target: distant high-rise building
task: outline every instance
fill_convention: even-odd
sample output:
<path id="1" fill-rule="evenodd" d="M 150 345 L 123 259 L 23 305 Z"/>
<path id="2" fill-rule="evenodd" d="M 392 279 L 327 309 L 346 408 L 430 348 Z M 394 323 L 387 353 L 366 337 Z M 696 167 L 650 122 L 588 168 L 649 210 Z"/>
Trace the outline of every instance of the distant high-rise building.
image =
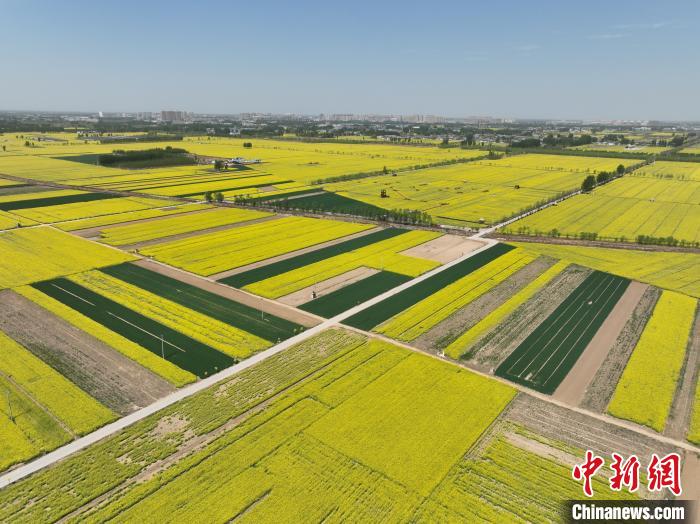
<path id="1" fill-rule="evenodd" d="M 161 120 L 164 122 L 184 122 L 186 119 L 187 113 L 183 111 L 166 110 L 161 112 Z"/>

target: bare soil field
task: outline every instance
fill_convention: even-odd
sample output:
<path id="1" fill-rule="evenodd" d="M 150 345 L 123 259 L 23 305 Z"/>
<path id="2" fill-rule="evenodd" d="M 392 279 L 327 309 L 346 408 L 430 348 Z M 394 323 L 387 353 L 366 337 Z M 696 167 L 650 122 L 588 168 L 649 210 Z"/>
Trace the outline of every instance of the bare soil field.
<path id="1" fill-rule="evenodd" d="M 298 250 L 250 264 L 225 271 L 220 273 L 214 274 L 209 277 L 214 280 L 219 280 L 236 274 L 241 273 L 276 262 L 287 259 L 326 247 L 338 244 L 342 242 L 367 235 L 378 231 L 383 228 L 376 227 L 326 242 Z"/>
<path id="2" fill-rule="evenodd" d="M 149 259 L 139 259 L 135 264 L 150 270 L 195 286 L 229 299 L 261 310 L 265 312 L 307 327 L 311 327 L 321 323 L 322 319 L 311 314 L 277 302 L 261 298 L 243 291 L 198 276 L 176 268 L 171 267 Z"/>
<path id="3" fill-rule="evenodd" d="M 496 286 L 453 314 L 449 317 L 413 341 L 412 345 L 424 350 L 436 352 L 442 350 L 463 333 L 475 325 L 509 298 L 519 291 L 553 265 L 556 261 L 548 257 L 539 257 Z"/>
<path id="4" fill-rule="evenodd" d="M 582 401 L 587 388 L 605 360 L 610 350 L 630 318 L 643 295 L 649 286 L 638 282 L 631 282 L 627 289 L 587 346 L 572 369 L 556 390 L 553 396 L 558 400 L 576 406 Z"/>
<path id="5" fill-rule="evenodd" d="M 377 269 L 366 267 L 360 267 L 336 276 L 277 299 L 281 303 L 296 307 L 309 301 L 312 300 L 312 294 L 315 290 L 317 297 L 321 297 L 346 286 L 364 279 L 379 272 Z"/>
<path id="6" fill-rule="evenodd" d="M 580 407 L 596 412 L 601 413 L 605 411 L 632 352 L 638 341 L 650 315 L 661 293 L 658 288 L 650 287 L 645 291 L 627 322 L 621 331 L 593 379 L 589 384 L 583 398 L 579 403 Z"/>
<path id="7" fill-rule="evenodd" d="M 695 311 L 695 320 L 688 343 L 681 375 L 666 425 L 664 435 L 684 441 L 687 435 L 695 398 L 695 389 L 700 369 L 700 306 Z"/>
<path id="8" fill-rule="evenodd" d="M 4 313 L 0 317 L 0 329 L 107 407 L 123 415 L 145 406 L 175 390 L 172 385 L 106 345 L 22 296 L 10 290 L 5 290 L 0 293 L 0 307 Z"/>
<path id="9" fill-rule="evenodd" d="M 399 254 L 426 259 L 442 263 L 447 263 L 481 247 L 483 247 L 485 243 L 462 236 L 450 234 L 446 234 L 442 236 L 406 250 Z"/>
<path id="10" fill-rule="evenodd" d="M 677 450 L 654 439 L 581 413 L 572 411 L 558 405 L 542 400 L 522 392 L 513 401 L 507 416 L 508 420 L 525 427 L 531 431 L 551 439 L 561 441 L 578 450 L 591 450 L 600 455 L 604 455 L 609 458 L 613 451 L 627 457 L 635 453 L 643 464 L 647 463 L 652 453 L 660 455 Z"/>
<path id="11" fill-rule="evenodd" d="M 537 328 L 591 272 L 591 270 L 572 264 L 553 279 L 550 283 L 540 290 L 528 301 L 520 306 L 499 325 L 479 340 L 467 353 L 464 358 L 469 364 L 482 371 L 491 373 L 506 358 Z"/>

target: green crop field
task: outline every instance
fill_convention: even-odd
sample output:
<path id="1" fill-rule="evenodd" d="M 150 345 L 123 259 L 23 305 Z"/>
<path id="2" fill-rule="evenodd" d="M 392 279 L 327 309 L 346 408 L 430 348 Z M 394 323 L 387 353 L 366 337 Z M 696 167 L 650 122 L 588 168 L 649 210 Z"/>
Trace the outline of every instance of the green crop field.
<path id="1" fill-rule="evenodd" d="M 545 393 L 552 393 L 574 365 L 589 342 L 624 292 L 630 282 L 626 279 L 599 272 L 594 272 L 522 342 L 501 364 L 496 370 L 495 374 Z"/>
<path id="2" fill-rule="evenodd" d="M 330 318 L 385 292 L 411 279 L 409 276 L 389 271 L 381 271 L 370 276 L 300 305 L 299 308 L 323 317 Z"/>
<path id="3" fill-rule="evenodd" d="M 230 366 L 235 360 L 221 352 L 178 331 L 120 304 L 65 278 L 60 278 L 54 280 L 35 283 L 33 287 L 79 312 L 133 342 L 185 370 L 202 377 Z"/>
<path id="4" fill-rule="evenodd" d="M 303 328 L 298 325 L 270 314 L 262 315 L 259 310 L 232 301 L 215 294 L 151 271 L 133 264 L 126 263 L 120 265 L 104 268 L 102 272 L 166 299 L 267 340 L 273 342 L 288 338 Z"/>

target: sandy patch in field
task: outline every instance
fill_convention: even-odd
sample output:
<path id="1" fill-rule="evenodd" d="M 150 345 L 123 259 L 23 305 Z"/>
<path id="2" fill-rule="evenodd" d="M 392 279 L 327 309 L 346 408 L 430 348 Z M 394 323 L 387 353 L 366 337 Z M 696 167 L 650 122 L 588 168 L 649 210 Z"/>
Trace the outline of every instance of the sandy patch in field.
<path id="1" fill-rule="evenodd" d="M 0 328 L 27 349 L 103 404 L 118 413 L 125 414 L 146 406 L 175 390 L 171 384 L 105 344 L 22 296 L 10 290 L 5 290 L 0 293 Z"/>
<path id="2" fill-rule="evenodd" d="M 318 298 L 375 274 L 380 270 L 363 266 L 352 270 L 337 276 L 317 283 L 313 285 L 277 299 L 281 303 L 296 307 L 312 300 L 312 294 L 314 290 Z"/>
<path id="3" fill-rule="evenodd" d="M 583 399 L 587 388 L 605 360 L 610 350 L 625 326 L 643 295 L 649 286 L 638 282 L 631 282 L 613 309 L 589 343 L 571 370 L 557 388 L 553 395 L 556 399 L 577 407 Z"/>
<path id="4" fill-rule="evenodd" d="M 258 192 L 273 192 L 279 190 L 273 185 L 269 185 L 267 186 L 263 186 L 258 188 Z"/>
<path id="5" fill-rule="evenodd" d="M 467 238 L 459 235 L 446 234 L 442 236 L 406 250 L 399 254 L 440 262 L 444 264 L 461 257 L 466 254 L 479 248 L 485 246 L 484 242 Z"/>

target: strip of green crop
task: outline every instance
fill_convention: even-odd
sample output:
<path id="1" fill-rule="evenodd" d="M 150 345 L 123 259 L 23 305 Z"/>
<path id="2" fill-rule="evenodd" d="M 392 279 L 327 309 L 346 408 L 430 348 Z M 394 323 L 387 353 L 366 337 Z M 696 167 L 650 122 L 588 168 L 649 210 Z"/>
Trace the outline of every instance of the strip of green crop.
<path id="1" fill-rule="evenodd" d="M 67 204 L 93 201 L 107 199 L 118 198 L 119 195 L 100 193 L 82 193 L 78 194 L 45 198 L 27 199 L 23 200 L 0 203 L 0 210 L 8 211 L 12 210 L 33 208 Z"/>
<path id="2" fill-rule="evenodd" d="M 411 279 L 412 277 L 388 271 L 382 271 L 375 274 L 299 306 L 300 309 L 328 318 L 332 317 L 357 305 L 383 293 Z"/>
<path id="3" fill-rule="evenodd" d="M 238 288 L 288 272 L 334 256 L 349 252 L 408 232 L 409 230 L 393 228 L 388 228 L 323 248 L 247 271 L 219 280 L 223 284 Z"/>
<path id="4" fill-rule="evenodd" d="M 203 377 L 230 366 L 235 363 L 234 359 L 210 347 L 100 295 L 65 278 L 60 278 L 33 284 L 33 287 L 72 308 L 117 333 L 186 370 Z"/>
<path id="5" fill-rule="evenodd" d="M 497 375 L 548 394 L 552 394 L 568 373 L 625 291 L 630 281 L 626 279 L 606 273 L 595 271 L 584 280 L 503 362 L 496 370 Z"/>
<path id="6" fill-rule="evenodd" d="M 260 310 L 238 303 L 197 287 L 132 264 L 127 263 L 104 268 L 103 272 L 138 287 L 230 325 L 270 341 L 274 342 L 288 338 L 303 329 L 300 325 L 269 314 L 262 315 Z"/>
<path id="7" fill-rule="evenodd" d="M 311 193 L 307 196 L 303 196 L 290 200 L 283 199 L 270 203 L 274 207 L 285 209 L 300 209 L 329 212 L 352 215 L 365 216 L 376 216 L 386 214 L 387 210 L 383 208 L 342 195 L 330 192 L 324 192 L 320 194 Z"/>
<path id="8" fill-rule="evenodd" d="M 181 186 L 201 184 L 203 182 L 216 182 L 232 180 L 238 180 L 250 178 L 254 178 L 264 176 L 270 176 L 266 173 L 262 174 L 242 176 L 238 175 L 229 178 L 224 171 L 220 176 L 213 175 L 205 180 L 202 180 L 201 176 L 190 182 L 184 182 L 181 174 L 168 177 L 161 177 L 156 180 L 159 184 L 155 185 L 151 185 L 130 187 L 128 189 L 135 191 L 143 191 L 147 190 L 173 186 Z M 114 186 L 120 186 L 123 182 L 112 182 L 101 187 Z M 234 175 L 236 173 L 229 173 Z"/>
<path id="9" fill-rule="evenodd" d="M 439 273 L 348 318 L 344 323 L 360 329 L 369 330 L 448 285 L 454 282 L 513 249 L 509 244 L 497 244 Z"/>

